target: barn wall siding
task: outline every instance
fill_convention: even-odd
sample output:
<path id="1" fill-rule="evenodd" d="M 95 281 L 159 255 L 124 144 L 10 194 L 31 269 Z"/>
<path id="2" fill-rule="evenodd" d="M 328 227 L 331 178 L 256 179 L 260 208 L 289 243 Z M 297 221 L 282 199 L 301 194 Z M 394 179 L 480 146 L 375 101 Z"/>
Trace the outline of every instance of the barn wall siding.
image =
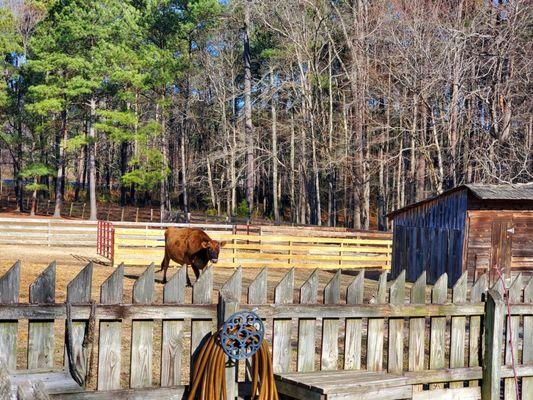
<path id="1" fill-rule="evenodd" d="M 488 271 L 490 266 L 492 249 L 492 232 L 494 223 L 509 222 L 515 233 L 511 234 L 512 245 L 511 252 L 511 271 L 522 271 L 531 273 L 533 270 L 533 211 L 468 211 L 469 231 L 467 246 L 466 263 L 469 273 L 469 279 L 471 281 L 481 274 Z"/>
<path id="2" fill-rule="evenodd" d="M 392 278 L 396 277 L 405 269 L 407 273 L 405 278 L 409 281 L 414 281 L 423 270 L 427 270 L 427 281 L 433 284 L 442 273 L 447 272 L 449 277 L 449 284 L 453 285 L 462 274 L 462 260 L 467 204 L 467 190 L 454 192 L 448 195 L 420 205 L 395 216 L 394 221 L 392 271 Z"/>

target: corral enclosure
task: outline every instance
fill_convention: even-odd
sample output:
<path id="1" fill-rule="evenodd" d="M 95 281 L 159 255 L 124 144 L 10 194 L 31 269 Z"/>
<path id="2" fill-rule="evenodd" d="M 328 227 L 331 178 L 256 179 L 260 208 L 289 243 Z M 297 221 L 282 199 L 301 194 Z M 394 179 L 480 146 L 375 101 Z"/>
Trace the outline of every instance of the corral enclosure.
<path id="1" fill-rule="evenodd" d="M 377 232 L 308 231 L 296 228 L 276 230 L 268 227 L 259 227 L 259 232 L 255 234 L 248 232 L 238 234 L 232 226 L 220 225 L 205 225 L 206 232 L 214 239 L 226 242 L 220 253 L 216 267 L 263 267 L 282 268 L 361 269 L 390 269 L 391 238 L 389 233 Z M 111 223 L 100 222 L 99 227 L 99 254 L 109 257 L 114 265 L 122 263 L 129 265 L 148 265 L 153 262 L 160 262 L 164 255 L 164 229 L 115 228 Z"/>
<path id="2" fill-rule="evenodd" d="M 275 372 L 349 369 L 403 373 L 414 388 L 413 398 L 436 398 L 444 389 L 478 400 L 480 391 L 479 383 L 485 358 L 482 353 L 482 331 L 487 329 L 486 305 L 481 301 L 488 288 L 488 275 L 483 275 L 468 291 L 466 274 L 448 291 L 446 274 L 441 276 L 433 288 L 426 286 L 426 275 L 422 274 L 413 286 L 405 285 L 405 274 L 388 284 L 384 272 L 372 290 L 371 300 L 366 302 L 364 273 L 360 272 L 347 281 L 342 279 L 340 273 L 309 271 L 307 279 L 300 287 L 295 287 L 295 269 L 289 270 L 278 283 L 268 284 L 269 269 L 260 270 L 249 284 L 244 286 L 240 267 L 221 287 L 219 296 L 229 294 L 238 301 L 237 309 L 255 310 L 265 320 L 267 339 L 271 345 Z M 16 264 L 0 281 L 3 306 L 0 310 L 1 356 L 13 371 L 17 369 L 18 331 L 27 325 L 29 340 L 23 356 L 29 368 L 51 368 L 61 372 L 65 364 L 52 355 L 58 344 L 54 336 L 64 337 L 65 323 L 72 318 L 75 359 L 81 372 L 90 370 L 89 389 L 116 390 L 131 388 L 139 395 L 181 398 L 189 378 L 190 360 L 202 339 L 220 323 L 216 313 L 221 304 L 213 290 L 213 268 L 209 268 L 194 285 L 191 298 L 186 297 L 184 268 L 179 269 L 164 287 L 162 302 L 154 298 L 154 266 L 148 267 L 135 283 L 131 299 L 123 295 L 124 268 L 120 265 L 101 285 L 99 296 L 91 291 L 94 268 L 90 263 L 68 284 L 67 299 L 70 308 L 54 299 L 55 264 L 43 271 L 30 288 L 30 303 L 18 303 L 20 266 Z M 509 289 L 514 353 L 521 384 L 522 399 L 530 399 L 533 371 L 533 344 L 529 339 L 533 333 L 533 283 L 518 277 Z M 513 398 L 514 385 L 511 364 L 510 330 L 502 326 L 493 350 L 504 357 L 496 367 L 503 381 L 505 399 Z M 78 391 L 67 373 L 59 372 L 47 384 L 51 392 Z M 93 336 L 93 347 L 82 348 L 85 331 Z M 65 399 L 82 399 L 86 395 L 79 393 L 56 396 Z M 328 283 L 320 284 L 319 274 L 329 274 Z M 244 366 L 242 362 L 237 375 L 244 381 Z M 88 301 L 97 298 L 93 312 Z M 498 284 L 493 289 L 499 293 L 504 289 Z M 120 391 L 106 396 L 119 396 Z M 499 310 L 504 310 L 500 299 Z M 273 298 L 267 295 L 273 289 Z"/>

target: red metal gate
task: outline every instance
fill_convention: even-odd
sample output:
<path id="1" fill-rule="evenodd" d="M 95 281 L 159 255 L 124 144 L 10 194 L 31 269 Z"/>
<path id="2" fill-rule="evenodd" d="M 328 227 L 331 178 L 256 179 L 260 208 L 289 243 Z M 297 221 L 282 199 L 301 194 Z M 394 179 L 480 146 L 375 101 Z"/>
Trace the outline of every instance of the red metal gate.
<path id="1" fill-rule="evenodd" d="M 113 264 L 114 250 L 114 228 L 112 223 L 107 221 L 100 221 L 99 219 L 97 227 L 97 254 L 109 259 Z"/>

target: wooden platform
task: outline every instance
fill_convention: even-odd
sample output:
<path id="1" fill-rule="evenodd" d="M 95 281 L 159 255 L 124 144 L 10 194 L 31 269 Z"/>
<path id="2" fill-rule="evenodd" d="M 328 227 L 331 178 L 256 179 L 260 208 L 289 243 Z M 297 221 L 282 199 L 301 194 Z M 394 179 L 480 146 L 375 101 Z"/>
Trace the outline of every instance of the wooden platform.
<path id="1" fill-rule="evenodd" d="M 408 384 L 408 379 L 400 375 L 377 372 L 357 371 L 348 371 L 328 371 L 304 373 L 295 373 L 279 374 L 275 375 L 278 392 L 283 396 L 301 400 L 346 400 L 350 399 L 367 400 L 391 400 L 412 398 L 412 386 Z"/>
<path id="2" fill-rule="evenodd" d="M 12 398 L 17 399 L 17 388 L 23 384 L 37 384 L 38 382 L 42 383 L 42 390 L 48 395 L 74 393 L 78 393 L 83 392 L 83 390 L 66 371 L 51 371 L 26 370 L 22 371 L 18 371 L 9 376 L 12 387 Z"/>

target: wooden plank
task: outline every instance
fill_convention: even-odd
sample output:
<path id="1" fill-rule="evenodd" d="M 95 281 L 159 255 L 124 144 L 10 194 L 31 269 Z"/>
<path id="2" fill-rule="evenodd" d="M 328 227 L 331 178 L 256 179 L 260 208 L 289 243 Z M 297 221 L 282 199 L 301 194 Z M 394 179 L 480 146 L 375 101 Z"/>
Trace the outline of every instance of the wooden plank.
<path id="1" fill-rule="evenodd" d="M 374 245 L 364 245 L 360 244 L 355 246 L 349 246 L 345 245 L 342 247 L 336 244 L 324 245 L 312 245 L 302 244 L 304 245 L 292 244 L 288 245 L 284 244 L 261 244 L 253 243 L 229 243 L 225 245 L 221 251 L 221 254 L 228 255 L 228 250 L 250 250 L 263 251 L 268 250 L 283 251 L 312 252 L 315 254 L 326 253 L 331 255 L 335 255 L 339 253 L 365 253 L 390 254 L 390 249 L 385 246 L 381 247 Z M 142 238 L 127 239 L 119 238 L 119 244 L 124 247 L 149 247 L 164 248 L 165 243 L 163 238 L 146 239 Z"/>
<path id="2" fill-rule="evenodd" d="M 440 369 L 445 368 L 445 348 L 446 326 L 446 317 L 433 317 L 430 321 L 431 325 L 430 330 L 430 343 L 429 366 L 430 369 Z M 443 273 L 437 280 L 432 290 L 432 304 L 442 304 L 446 302 L 447 294 L 448 277 L 446 273 Z M 429 387 L 432 389 L 441 389 L 445 386 L 441 384 L 434 384 Z"/>
<path id="3" fill-rule="evenodd" d="M 153 346 L 153 320 L 132 320 L 132 336 L 130 364 L 130 388 L 137 388 L 150 387 L 152 384 L 152 368 Z M 139 276 L 133 287 L 133 303 L 138 304 L 148 304 L 153 301 L 155 272 L 153 263 Z"/>
<path id="4" fill-rule="evenodd" d="M 162 399 L 169 400 L 182 400 L 186 399 L 186 389 L 185 385 L 180 387 L 168 388 L 151 388 L 139 389 L 115 390 L 103 392 L 97 391 L 89 391 L 78 393 L 62 394 L 58 396 L 54 396 L 54 399 L 61 400 L 142 400 L 158 400 Z"/>
<path id="5" fill-rule="evenodd" d="M 256 276 L 250 285 L 248 289 L 248 304 L 267 304 L 267 278 L 268 272 L 267 268 L 263 268 Z"/>
<path id="6" fill-rule="evenodd" d="M 316 319 L 298 318 L 298 339 L 297 362 L 297 370 L 300 372 L 309 372 L 315 370 L 315 352 L 309 350 L 315 348 L 315 337 Z M 317 304 L 318 278 L 318 270 L 315 269 L 300 289 L 300 304 Z"/>
<path id="7" fill-rule="evenodd" d="M 290 367 L 292 351 L 291 344 L 291 319 L 274 319 L 273 324 L 273 369 L 275 373 L 288 371 Z M 289 304 L 293 302 L 294 278 L 294 269 L 291 269 L 282 279 L 275 288 L 275 304 Z"/>
<path id="8" fill-rule="evenodd" d="M 481 400 L 481 391 L 479 387 L 474 387 L 470 388 L 466 388 L 444 389 L 429 391 L 424 391 L 413 393 L 412 400 Z"/>
<path id="9" fill-rule="evenodd" d="M 71 356 L 71 361 L 69 361 L 68 351 L 65 351 L 65 363 L 72 375 L 76 375 L 72 369 L 75 369 L 77 375 L 84 381 L 87 375 L 88 363 L 88 357 L 87 350 L 83 345 L 85 337 L 86 326 L 87 322 L 84 320 L 73 320 L 71 335 L 72 339 Z M 81 303 L 88 303 L 91 299 L 93 264 L 89 263 L 84 267 L 72 281 L 67 284 L 67 302 L 72 304 Z M 67 328 L 66 333 L 68 330 L 68 321 L 66 322 Z"/>
<path id="10" fill-rule="evenodd" d="M 387 246 L 391 244 L 391 239 L 364 239 L 342 238 L 334 237 L 330 238 L 324 237 L 307 237 L 288 235 L 258 235 L 234 234 L 222 231 L 214 231 L 209 233 L 213 239 L 222 240 L 242 240 L 248 242 L 261 242 L 265 243 L 280 242 L 307 243 L 318 243 L 343 244 L 347 245 L 351 244 L 358 245 L 383 245 Z M 119 228 L 115 228 L 116 239 L 120 241 L 125 237 L 129 236 L 164 237 L 164 230 L 157 229 L 153 229 Z"/>
<path id="11" fill-rule="evenodd" d="M 533 376 L 522 378 L 522 392 L 523 400 L 533 400 Z M 533 364 L 533 340 L 523 340 L 523 355 L 522 364 Z M 533 338 L 533 315 L 524 316 L 524 325 L 523 332 L 524 338 Z M 530 278 L 528 283 L 524 290 L 524 303 L 533 303 L 533 278 Z"/>
<path id="12" fill-rule="evenodd" d="M 295 399 L 316 400 L 324 400 L 324 396 L 317 392 L 312 390 L 298 385 L 291 382 L 283 381 L 276 379 L 276 387 L 279 394 Z"/>
<path id="13" fill-rule="evenodd" d="M 0 321 L 0 363 L 4 362 L 8 371 L 12 371 L 16 369 L 17 338 L 18 323 L 15 321 Z M 3 305 L 18 303 L 19 299 L 20 275 L 20 271 L 21 265 L 19 260 L 0 278 L 0 304 Z"/>
<path id="14" fill-rule="evenodd" d="M 384 335 L 384 319 L 380 318 L 373 318 L 368 320 L 367 358 L 367 369 L 370 371 L 381 371 L 383 367 L 383 357 Z M 382 304 L 386 302 L 387 280 L 387 273 L 383 272 L 380 276 L 379 280 L 378 291 L 373 299 L 373 304 Z"/>
<path id="15" fill-rule="evenodd" d="M 362 388 L 357 391 L 346 394 L 340 394 L 328 395 L 327 398 L 333 400 L 351 400 L 355 398 L 359 400 L 373 400 L 377 399 L 384 400 L 393 400 L 405 398 L 410 398 L 412 391 L 411 387 L 405 386 L 395 386 L 397 387 L 385 388 Z"/>
<path id="16" fill-rule="evenodd" d="M 474 367 L 480 366 L 482 358 L 481 329 L 481 316 L 470 316 L 469 339 L 469 366 Z M 482 301 L 483 296 L 488 289 L 489 275 L 490 274 L 486 273 L 479 277 L 479 278 L 472 287 L 470 301 L 473 303 L 478 303 Z M 469 386 L 474 387 L 479 385 L 479 381 L 470 381 Z"/>
<path id="17" fill-rule="evenodd" d="M 409 318 L 409 363 L 408 367 L 409 371 L 420 371 L 424 370 L 425 352 L 425 322 L 426 322 L 425 318 Z M 410 302 L 412 304 L 425 304 L 426 300 L 426 271 L 423 271 L 418 278 L 411 289 Z M 413 386 L 413 392 L 422 390 L 422 386 Z"/>
<path id="18" fill-rule="evenodd" d="M 161 368 L 160 383 L 162 387 L 167 387 L 176 386 L 182 384 L 181 379 L 182 359 L 186 350 L 184 345 L 185 331 L 185 322 L 181 319 L 175 319 L 173 320 L 163 320 L 162 325 L 162 337 Z M 186 285 L 186 266 L 182 266 L 178 270 L 168 281 L 164 287 L 163 303 L 181 304 L 185 301 L 184 297 Z"/>
<path id="19" fill-rule="evenodd" d="M 485 311 L 484 338 L 484 352 L 482 378 L 482 396 L 483 400 L 500 400 L 500 381 L 502 349 L 502 340 L 504 320 L 504 306 L 503 299 L 500 293 L 494 290 L 489 290 Z"/>
<path id="20" fill-rule="evenodd" d="M 92 262 L 85 266 L 71 282 L 67 286 L 67 301 L 74 303 L 89 303 L 91 299 L 91 286 L 92 282 L 93 266 Z"/>
<path id="21" fill-rule="evenodd" d="M 221 289 L 225 290 L 227 292 L 231 293 L 234 298 L 240 303 L 242 294 L 242 267 L 238 267 L 234 272 L 230 278 L 224 283 Z"/>
<path id="22" fill-rule="evenodd" d="M 97 390 L 109 390 L 120 389 L 121 365 L 121 348 L 122 324 L 120 320 L 100 320 L 99 331 L 98 364 Z M 100 287 L 100 302 L 103 304 L 120 304 L 123 300 L 123 287 L 124 267 L 121 263 Z"/>
<path id="23" fill-rule="evenodd" d="M 453 317 L 451 321 L 450 357 L 450 368 L 465 367 L 465 350 L 466 334 L 465 330 L 466 326 L 466 317 Z M 457 281 L 453 288 L 452 297 L 452 303 L 464 303 L 467 299 L 467 291 L 468 271 L 464 271 L 460 278 Z M 450 388 L 458 388 L 463 387 L 463 382 L 450 382 Z"/>
<path id="24" fill-rule="evenodd" d="M 28 333 L 28 357 L 27 361 L 28 369 L 47 368 L 53 367 L 54 361 L 54 320 L 29 320 Z M 55 300 L 56 263 L 52 262 L 36 279 L 30 286 L 29 293 L 29 302 L 32 304 L 53 304 Z"/>
<path id="25" fill-rule="evenodd" d="M 339 331 L 339 320 L 331 318 L 324 318 L 322 322 L 322 337 L 321 360 L 321 370 L 336 370 L 338 367 L 338 353 Z M 324 304 L 340 304 L 340 286 L 341 272 L 339 269 L 328 283 L 324 289 Z"/>
<path id="26" fill-rule="evenodd" d="M 242 291 L 242 269 L 237 269 L 227 282 L 224 283 L 219 293 L 218 316 L 218 327 L 222 326 L 238 309 Z M 234 399 L 238 392 L 237 387 L 238 363 L 233 362 L 227 355 L 226 357 L 225 363 L 226 397 L 229 399 Z"/>
<path id="27" fill-rule="evenodd" d="M 390 318 L 389 323 L 388 358 L 388 372 L 393 373 L 400 373 L 403 371 L 404 341 L 404 318 Z M 403 305 L 405 301 L 405 283 L 406 271 L 403 270 L 390 287 L 389 303 L 396 305 Z"/>
<path id="28" fill-rule="evenodd" d="M 133 288 L 133 304 L 148 304 L 152 303 L 154 294 L 154 283 L 155 277 L 154 264 L 152 263 L 139 277 L 135 282 Z"/>
<path id="29" fill-rule="evenodd" d="M 514 358 L 514 365 L 518 364 L 519 350 L 519 334 L 520 316 L 507 316 L 506 323 L 505 360 L 505 365 L 513 365 L 513 356 Z M 523 286 L 521 273 L 513 281 L 508 290 L 508 298 L 510 303 L 521 303 L 521 293 Z M 513 400 L 518 398 L 518 394 L 516 391 L 515 381 L 512 377 L 504 380 L 504 400 Z"/>
<path id="30" fill-rule="evenodd" d="M 345 323 L 345 337 L 344 360 L 344 370 L 358 370 L 361 368 L 362 346 L 362 320 L 359 318 L 346 318 Z M 363 304 L 364 284 L 364 271 L 360 271 L 347 288 L 346 293 L 346 301 L 347 305 Z"/>

